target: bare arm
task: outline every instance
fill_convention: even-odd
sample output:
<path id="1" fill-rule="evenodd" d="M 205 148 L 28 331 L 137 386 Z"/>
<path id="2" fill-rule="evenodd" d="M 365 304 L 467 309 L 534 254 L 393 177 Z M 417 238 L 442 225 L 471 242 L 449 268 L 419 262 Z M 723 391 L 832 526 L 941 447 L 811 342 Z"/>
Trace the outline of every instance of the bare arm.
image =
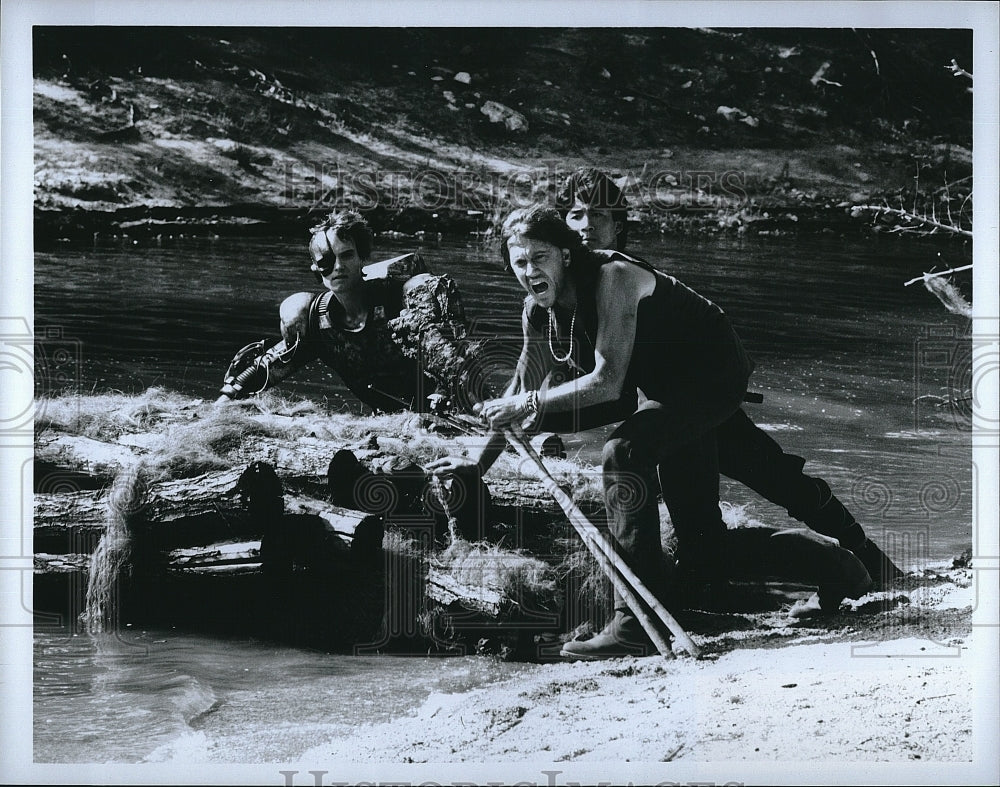
<path id="1" fill-rule="evenodd" d="M 627 262 L 617 261 L 602 266 L 597 291 L 598 332 L 595 341 L 595 367 L 593 371 L 578 378 L 552 387 L 547 391 L 541 404 L 546 412 L 556 413 L 573 411 L 614 402 L 621 398 L 635 339 L 637 314 L 640 300 L 653 292 L 656 283 L 655 274 Z M 519 400 L 528 395 L 523 393 L 484 404 L 484 413 L 494 428 L 501 428 L 522 414 L 525 403 Z"/>
<path id="2" fill-rule="evenodd" d="M 248 345 L 239 352 L 228 370 L 217 403 L 246 397 L 272 387 L 293 374 L 313 357 L 314 351 L 304 346 L 302 341 L 308 332 L 310 307 L 313 297 L 312 293 L 302 292 L 287 297 L 280 306 L 279 315 L 282 340 L 267 348 L 267 340 Z"/>
<path id="3" fill-rule="evenodd" d="M 545 407 L 556 412 L 615 401 L 622 393 L 635 339 L 638 307 L 641 299 L 652 293 L 655 286 L 655 275 L 628 262 L 616 261 L 603 265 L 598 279 L 596 300 L 598 327 L 595 343 L 595 367 L 593 371 L 580 377 L 549 389 L 545 398 Z"/>

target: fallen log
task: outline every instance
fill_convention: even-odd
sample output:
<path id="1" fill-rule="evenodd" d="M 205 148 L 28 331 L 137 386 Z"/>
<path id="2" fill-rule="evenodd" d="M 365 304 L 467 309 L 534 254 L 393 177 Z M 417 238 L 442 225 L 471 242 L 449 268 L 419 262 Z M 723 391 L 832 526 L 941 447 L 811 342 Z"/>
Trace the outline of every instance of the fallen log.
<path id="1" fill-rule="evenodd" d="M 234 542 L 210 545 L 205 547 L 181 548 L 170 551 L 166 556 L 166 570 L 179 573 L 205 573 L 209 572 L 224 573 L 232 573 L 255 572 L 261 569 L 260 541 Z"/>
<path id="2" fill-rule="evenodd" d="M 155 447 L 166 444 L 169 436 L 166 432 L 143 432 L 122 435 L 113 443 L 76 435 L 47 433 L 35 438 L 35 452 L 38 459 L 68 471 L 74 471 L 105 480 L 111 479 L 125 467 L 151 456 Z M 308 436 L 292 439 L 282 439 L 250 434 L 241 439 L 239 454 L 247 458 L 256 458 L 266 460 L 280 470 L 283 475 L 299 477 L 324 477 L 331 458 L 336 451 L 343 447 L 342 442 Z M 362 460 L 379 453 L 378 443 L 369 440 L 352 449 Z"/>
<path id="3" fill-rule="evenodd" d="M 67 471 L 77 471 L 100 478 L 111 478 L 127 465 L 137 460 L 145 451 L 134 446 L 97 440 L 79 435 L 44 433 L 35 438 L 35 449 L 36 459 L 46 461 Z M 36 485 L 39 480 L 36 476 Z"/>
<path id="4" fill-rule="evenodd" d="M 94 540 L 104 533 L 106 525 L 107 507 L 103 492 L 89 490 L 60 494 L 35 494 L 34 499 L 34 545 L 38 552 L 61 552 L 72 551 L 74 542 L 81 540 Z"/>
<path id="5" fill-rule="evenodd" d="M 427 597 L 445 608 L 454 605 L 484 613 L 490 617 L 497 618 L 512 608 L 513 602 L 498 590 L 482 585 L 473 586 L 462 582 L 440 567 L 431 566 L 428 571 L 426 586 Z"/>
<path id="6" fill-rule="evenodd" d="M 88 571 L 91 560 L 91 555 L 78 553 L 52 554 L 41 552 L 36 552 L 33 557 L 33 569 L 35 574 L 62 574 Z"/>
<path id="7" fill-rule="evenodd" d="M 65 471 L 77 471 L 108 480 L 124 467 L 148 455 L 148 450 L 135 444 L 134 435 L 123 435 L 116 444 L 79 436 L 46 434 L 36 439 L 36 453 Z M 310 482 L 325 479 L 331 459 L 343 446 L 340 442 L 308 436 L 285 440 L 256 435 L 247 435 L 242 442 L 240 453 L 269 462 L 287 483 Z M 540 480 L 522 477 L 500 477 L 493 474 L 486 479 L 495 503 L 503 507 L 517 507 L 529 511 L 562 515 Z M 391 438 L 373 438 L 349 448 L 361 462 L 370 465 L 379 464 L 376 460 L 397 449 L 405 441 Z M 145 434 L 140 442 L 145 446 L 153 444 L 165 435 Z M 191 479 L 185 479 L 177 484 L 182 488 Z M 216 473 L 209 473 L 201 477 L 213 477 Z"/>
<path id="8" fill-rule="evenodd" d="M 261 525 L 252 518 L 237 496 L 236 485 L 241 473 L 239 469 L 204 474 L 193 478 L 166 481 L 150 485 L 145 491 L 140 511 L 145 539 L 151 548 L 159 550 L 188 546 L 204 545 L 234 537 L 262 535 Z M 103 533 L 106 526 L 108 500 L 103 490 L 83 490 L 56 494 L 35 494 L 34 529 L 35 546 L 38 551 L 55 553 L 70 551 L 82 541 L 92 541 Z M 336 506 L 324 501 L 300 495 L 290 495 L 285 497 L 285 510 L 288 514 L 316 516 L 350 548 L 357 542 L 361 551 L 369 551 L 381 544 L 383 525 L 381 517 Z"/>
<path id="9" fill-rule="evenodd" d="M 232 491 L 240 475 L 240 469 L 205 474 L 192 478 L 167 481 L 150 485 L 144 492 L 142 513 L 145 518 L 169 521 L 216 510 L 219 500 Z M 70 525 L 80 528 L 103 529 L 106 514 L 107 500 L 103 490 L 82 490 L 77 492 L 35 495 L 34 522 L 36 537 L 47 535 L 49 529 L 59 531 Z"/>
<path id="10" fill-rule="evenodd" d="M 254 626 L 254 615 L 231 607 L 250 597 L 267 608 L 267 627 L 283 629 L 282 617 L 294 609 L 296 637 L 321 615 L 323 633 L 315 632 L 315 645 L 338 647 L 351 643 L 338 621 L 350 618 L 359 632 L 377 628 L 378 617 L 411 611 L 387 641 L 425 636 L 440 645 L 434 625 L 443 625 L 455 636 L 468 637 L 509 624 L 520 631 L 524 600 L 509 597 L 502 590 L 443 567 L 429 568 L 426 559 L 384 554 L 382 544 L 387 524 L 427 548 L 443 533 L 440 514 L 408 510 L 397 516 L 366 513 L 323 500 L 328 488 L 326 474 L 337 445 L 312 437 L 292 442 L 249 436 L 256 446 L 247 450 L 281 457 L 284 467 L 270 475 L 275 485 L 241 489 L 241 479 L 251 468 L 220 470 L 168 481 L 146 481 L 130 500 L 128 569 L 121 577 L 119 600 L 123 619 L 220 627 L 231 608 L 232 621 Z M 35 497 L 36 600 L 72 617 L 82 608 L 91 557 L 108 525 L 110 482 L 115 474 L 138 463 L 156 441 L 148 435 L 137 441 L 126 435 L 121 444 L 48 435 L 47 491 Z M 493 479 L 498 506 L 491 511 L 512 525 L 552 523 L 556 512 L 542 485 L 531 479 Z M 384 464 L 385 445 L 375 450 L 369 440 L 352 449 L 359 459 L 400 481 Z M 98 488 L 79 488 L 87 479 L 74 475 L 74 483 L 55 485 L 61 474 L 98 473 Z M 418 623 L 429 610 L 439 613 L 430 629 Z M 522 532 L 537 535 L 542 528 L 524 527 Z M 409 596 L 420 602 L 410 611 Z"/>

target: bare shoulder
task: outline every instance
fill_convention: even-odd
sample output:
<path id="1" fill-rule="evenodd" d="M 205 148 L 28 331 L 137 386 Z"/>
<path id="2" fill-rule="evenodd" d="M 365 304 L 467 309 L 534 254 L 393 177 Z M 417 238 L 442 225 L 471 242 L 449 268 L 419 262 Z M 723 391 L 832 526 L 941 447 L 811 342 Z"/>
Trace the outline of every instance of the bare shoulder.
<path id="1" fill-rule="evenodd" d="M 655 287 L 655 275 L 644 268 L 631 262 L 626 256 L 616 253 L 600 268 L 598 282 L 598 286 L 601 291 L 615 295 L 616 299 L 621 297 L 627 292 L 633 293 L 637 300 L 652 294 Z"/>
<path id="2" fill-rule="evenodd" d="M 309 312 L 310 306 L 315 295 L 309 292 L 299 292 L 288 296 L 284 299 L 279 308 L 279 314 L 282 321 L 286 323 L 291 321 L 299 317 L 307 317 Z"/>

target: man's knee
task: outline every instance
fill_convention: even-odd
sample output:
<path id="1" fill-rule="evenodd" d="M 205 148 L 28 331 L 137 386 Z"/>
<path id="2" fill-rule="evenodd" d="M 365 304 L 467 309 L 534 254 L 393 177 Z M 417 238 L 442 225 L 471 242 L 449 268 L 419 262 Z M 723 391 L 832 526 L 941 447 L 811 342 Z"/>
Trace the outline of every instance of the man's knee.
<path id="1" fill-rule="evenodd" d="M 602 460 L 603 468 L 607 471 L 614 471 L 628 467 L 632 464 L 632 441 L 627 438 L 611 438 L 604 445 L 602 453 Z"/>
<path id="2" fill-rule="evenodd" d="M 279 308 L 279 317 L 282 336 L 287 344 L 291 345 L 300 337 L 304 337 L 308 330 L 310 308 L 314 295 L 307 292 L 300 292 L 286 297 Z"/>
<path id="3" fill-rule="evenodd" d="M 630 441 L 624 438 L 613 438 L 606 442 L 603 451 L 603 480 L 606 506 L 621 515 L 632 514 L 655 506 L 658 489 L 654 467 L 643 461 L 637 461 Z"/>

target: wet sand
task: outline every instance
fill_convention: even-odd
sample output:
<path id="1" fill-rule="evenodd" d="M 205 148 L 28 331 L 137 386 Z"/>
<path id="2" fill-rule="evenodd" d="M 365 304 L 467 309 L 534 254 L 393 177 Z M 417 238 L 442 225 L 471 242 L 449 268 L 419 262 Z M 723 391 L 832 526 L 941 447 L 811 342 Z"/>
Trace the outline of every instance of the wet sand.
<path id="1" fill-rule="evenodd" d="M 303 762 L 323 763 L 637 763 L 745 761 L 770 762 L 956 762 L 973 760 L 974 675 L 978 668 L 971 624 L 976 578 L 973 569 L 940 568 L 903 581 L 903 589 L 872 594 L 842 607 L 839 614 L 820 620 L 790 621 L 786 611 L 738 616 L 743 625 L 717 625 L 714 635 L 688 629 L 705 652 L 699 660 L 682 654 L 670 661 L 657 656 L 609 661 L 541 664 L 511 681 L 458 694 L 434 694 L 414 713 L 391 722 L 358 728 L 352 735 L 317 746 L 305 754 Z"/>

